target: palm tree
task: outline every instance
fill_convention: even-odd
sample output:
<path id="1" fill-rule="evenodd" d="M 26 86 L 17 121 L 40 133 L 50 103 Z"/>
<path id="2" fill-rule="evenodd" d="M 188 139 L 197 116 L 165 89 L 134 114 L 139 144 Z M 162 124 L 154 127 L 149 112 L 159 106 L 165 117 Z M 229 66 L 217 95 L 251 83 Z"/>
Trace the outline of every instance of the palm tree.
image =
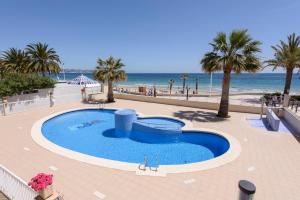
<path id="1" fill-rule="evenodd" d="M 121 59 L 116 59 L 111 56 L 107 59 L 103 60 L 99 58 L 97 62 L 98 64 L 94 72 L 94 78 L 99 81 L 103 82 L 108 81 L 108 87 L 107 100 L 108 102 L 112 102 L 114 101 L 113 90 L 113 82 L 116 81 L 122 81 L 126 80 L 126 75 L 125 71 L 121 69 L 124 65 L 121 61 Z"/>
<path id="2" fill-rule="evenodd" d="M 207 52 L 201 60 L 202 68 L 205 72 L 223 71 L 223 78 L 222 93 L 221 100 L 218 112 L 218 116 L 223 117 L 228 117 L 229 101 L 229 93 L 231 74 L 232 71 L 239 74 L 243 71 L 250 72 L 255 72 L 261 68 L 261 64 L 259 59 L 256 54 L 261 51 L 260 50 L 259 46 L 261 42 L 252 39 L 246 30 L 236 30 L 232 31 L 227 39 L 226 33 L 222 32 L 217 34 L 213 41 L 210 45 L 211 45 L 213 49 L 211 52 Z"/>
<path id="3" fill-rule="evenodd" d="M 183 85 L 182 89 L 183 91 L 183 95 L 185 93 L 185 89 L 186 81 L 189 77 L 190 76 L 186 73 L 185 73 L 181 74 L 181 75 L 180 79 L 183 80 Z"/>
<path id="4" fill-rule="evenodd" d="M 284 94 L 289 94 L 290 90 L 293 73 L 294 68 L 300 68 L 300 36 L 296 36 L 294 32 L 293 34 L 288 36 L 288 42 L 286 43 L 280 40 L 280 44 L 272 47 L 274 51 L 274 59 L 266 60 L 267 66 L 273 66 L 274 71 L 277 67 L 281 67 L 285 68 L 286 72 L 285 85 L 284 90 Z"/>
<path id="5" fill-rule="evenodd" d="M 29 62 L 28 56 L 26 55 L 25 51 L 20 49 L 15 48 L 11 48 L 8 50 L 3 52 L 2 56 L 1 57 L 2 63 L 4 67 L 4 71 L 11 72 L 25 72 Z"/>
<path id="6" fill-rule="evenodd" d="M 25 50 L 30 59 L 30 62 L 28 66 L 27 72 L 41 73 L 44 77 L 46 72 L 51 73 L 59 73 L 61 70 L 60 65 L 59 67 L 60 61 L 59 57 L 54 49 L 49 47 L 47 44 L 39 43 L 35 43 L 37 44 L 28 44 Z"/>
<path id="7" fill-rule="evenodd" d="M 1 58 L 0 59 L 0 79 L 2 79 L 4 77 L 5 67 Z"/>
<path id="8" fill-rule="evenodd" d="M 174 79 L 170 79 L 168 83 L 169 85 L 169 92 L 171 96 L 173 86 L 175 82 Z"/>

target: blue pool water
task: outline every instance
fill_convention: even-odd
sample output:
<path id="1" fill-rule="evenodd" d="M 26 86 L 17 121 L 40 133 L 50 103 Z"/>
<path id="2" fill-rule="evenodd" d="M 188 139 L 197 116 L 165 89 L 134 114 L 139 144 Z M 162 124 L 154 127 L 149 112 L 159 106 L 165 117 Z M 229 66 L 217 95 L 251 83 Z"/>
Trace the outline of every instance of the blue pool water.
<path id="1" fill-rule="evenodd" d="M 158 117 L 160 118 L 137 118 L 143 123 L 149 124 L 160 127 L 166 127 L 166 129 L 160 129 L 156 132 L 151 129 L 151 131 L 142 128 L 133 130 L 130 137 L 117 137 L 114 130 L 115 124 L 115 119 L 114 110 L 105 109 L 101 110 L 97 109 L 85 109 L 66 113 L 47 120 L 42 127 L 42 132 L 45 137 L 52 142 L 58 145 L 71 150 L 93 156 L 113 160 L 135 163 L 143 163 L 145 153 L 148 157 L 149 165 L 162 165 L 181 164 L 198 162 L 211 159 L 223 154 L 229 149 L 229 144 L 227 140 L 221 136 L 211 133 L 191 131 L 181 131 L 177 133 L 168 132 L 168 130 L 180 128 L 185 125 L 183 122 L 173 119 Z M 168 139 L 172 136 L 172 140 Z"/>

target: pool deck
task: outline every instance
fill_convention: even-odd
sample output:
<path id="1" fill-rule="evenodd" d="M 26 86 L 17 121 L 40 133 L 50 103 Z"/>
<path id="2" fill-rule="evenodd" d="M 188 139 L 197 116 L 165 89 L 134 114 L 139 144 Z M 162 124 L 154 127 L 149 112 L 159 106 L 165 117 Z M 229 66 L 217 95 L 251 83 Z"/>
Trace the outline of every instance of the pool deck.
<path id="1" fill-rule="evenodd" d="M 255 199 L 268 200 L 285 199 L 290 200 L 299 199 L 300 171 L 300 144 L 292 134 L 276 133 L 254 128 L 249 125 L 245 119 L 256 115 L 241 113 L 231 113 L 231 118 L 224 120 L 215 117 L 215 112 L 213 111 L 141 102 L 122 100 L 117 100 L 117 102 L 107 105 L 106 108 L 112 107 L 123 108 L 132 108 L 146 115 L 165 115 L 191 121 L 194 127 L 201 128 L 215 129 L 230 134 L 240 142 L 242 149 L 240 156 L 232 162 L 216 168 L 196 172 L 177 174 L 169 174 L 165 177 L 138 176 L 133 172 L 122 171 L 88 164 L 64 157 L 49 151 L 34 142 L 31 136 L 31 129 L 34 123 L 42 118 L 54 113 L 69 109 L 91 107 L 91 105 L 80 103 L 76 103 L 55 106 L 51 108 L 38 108 L 0 118 L 0 163 L 23 179 L 28 180 L 38 172 L 54 173 L 54 188 L 64 194 L 64 199 L 78 200 L 83 199 L 93 200 L 102 199 L 181 199 L 229 200 L 238 198 L 238 181 L 243 178 L 254 182 L 257 188 Z"/>

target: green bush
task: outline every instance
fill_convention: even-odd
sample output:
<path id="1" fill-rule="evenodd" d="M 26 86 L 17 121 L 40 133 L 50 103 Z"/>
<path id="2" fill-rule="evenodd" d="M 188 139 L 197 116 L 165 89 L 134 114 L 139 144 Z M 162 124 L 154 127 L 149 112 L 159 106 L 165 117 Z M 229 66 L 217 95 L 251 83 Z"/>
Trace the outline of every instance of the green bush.
<path id="1" fill-rule="evenodd" d="M 292 95 L 291 97 L 291 101 L 292 100 L 300 101 L 300 95 Z"/>
<path id="2" fill-rule="evenodd" d="M 47 77 L 42 77 L 35 74 L 28 74 L 13 73 L 9 74 L 5 74 L 3 78 L 3 79 L 0 80 L 0 97 L 10 96 L 25 93 L 35 92 L 33 91 L 37 89 L 49 88 L 53 88 L 55 84 L 55 81 Z"/>

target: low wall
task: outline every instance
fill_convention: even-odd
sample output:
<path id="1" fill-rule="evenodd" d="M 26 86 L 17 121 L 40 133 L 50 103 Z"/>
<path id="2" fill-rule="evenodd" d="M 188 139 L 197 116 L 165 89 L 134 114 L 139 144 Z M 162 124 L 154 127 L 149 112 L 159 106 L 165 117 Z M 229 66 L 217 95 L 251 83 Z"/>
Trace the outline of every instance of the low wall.
<path id="1" fill-rule="evenodd" d="M 196 108 L 212 110 L 218 110 L 219 107 L 219 103 L 206 102 L 194 101 L 190 101 L 175 99 L 171 99 L 155 97 L 145 96 L 140 95 L 120 94 L 114 94 L 114 97 L 118 99 L 124 99 L 129 100 L 146 102 L 163 104 L 180 106 Z M 256 107 L 237 105 L 230 105 L 229 107 L 229 111 L 232 112 L 252 113 L 256 114 L 260 114 L 261 110 L 261 108 L 260 107 Z"/>
<path id="2" fill-rule="evenodd" d="M 39 89 L 37 93 L 24 94 L 20 95 L 16 95 L 8 97 L 8 102 L 12 102 L 25 101 L 35 100 L 47 98 L 49 94 L 49 92 L 53 92 L 54 88 L 49 88 L 45 89 Z"/>
<path id="3" fill-rule="evenodd" d="M 288 109 L 284 109 L 283 116 L 283 117 L 290 126 L 296 131 L 297 131 L 298 134 L 300 134 L 300 118 L 298 116 Z"/>
<path id="4" fill-rule="evenodd" d="M 4 105 L 0 103 L 0 115 L 7 115 L 20 112 L 25 111 L 32 108 L 41 107 L 51 107 L 55 105 L 73 102 L 77 102 L 82 100 L 81 90 L 82 86 L 78 85 L 56 84 L 56 88 L 42 89 L 38 90 L 38 92 L 29 94 L 17 95 L 8 98 L 8 103 Z M 49 93 L 53 91 L 53 97 L 51 100 Z"/>

